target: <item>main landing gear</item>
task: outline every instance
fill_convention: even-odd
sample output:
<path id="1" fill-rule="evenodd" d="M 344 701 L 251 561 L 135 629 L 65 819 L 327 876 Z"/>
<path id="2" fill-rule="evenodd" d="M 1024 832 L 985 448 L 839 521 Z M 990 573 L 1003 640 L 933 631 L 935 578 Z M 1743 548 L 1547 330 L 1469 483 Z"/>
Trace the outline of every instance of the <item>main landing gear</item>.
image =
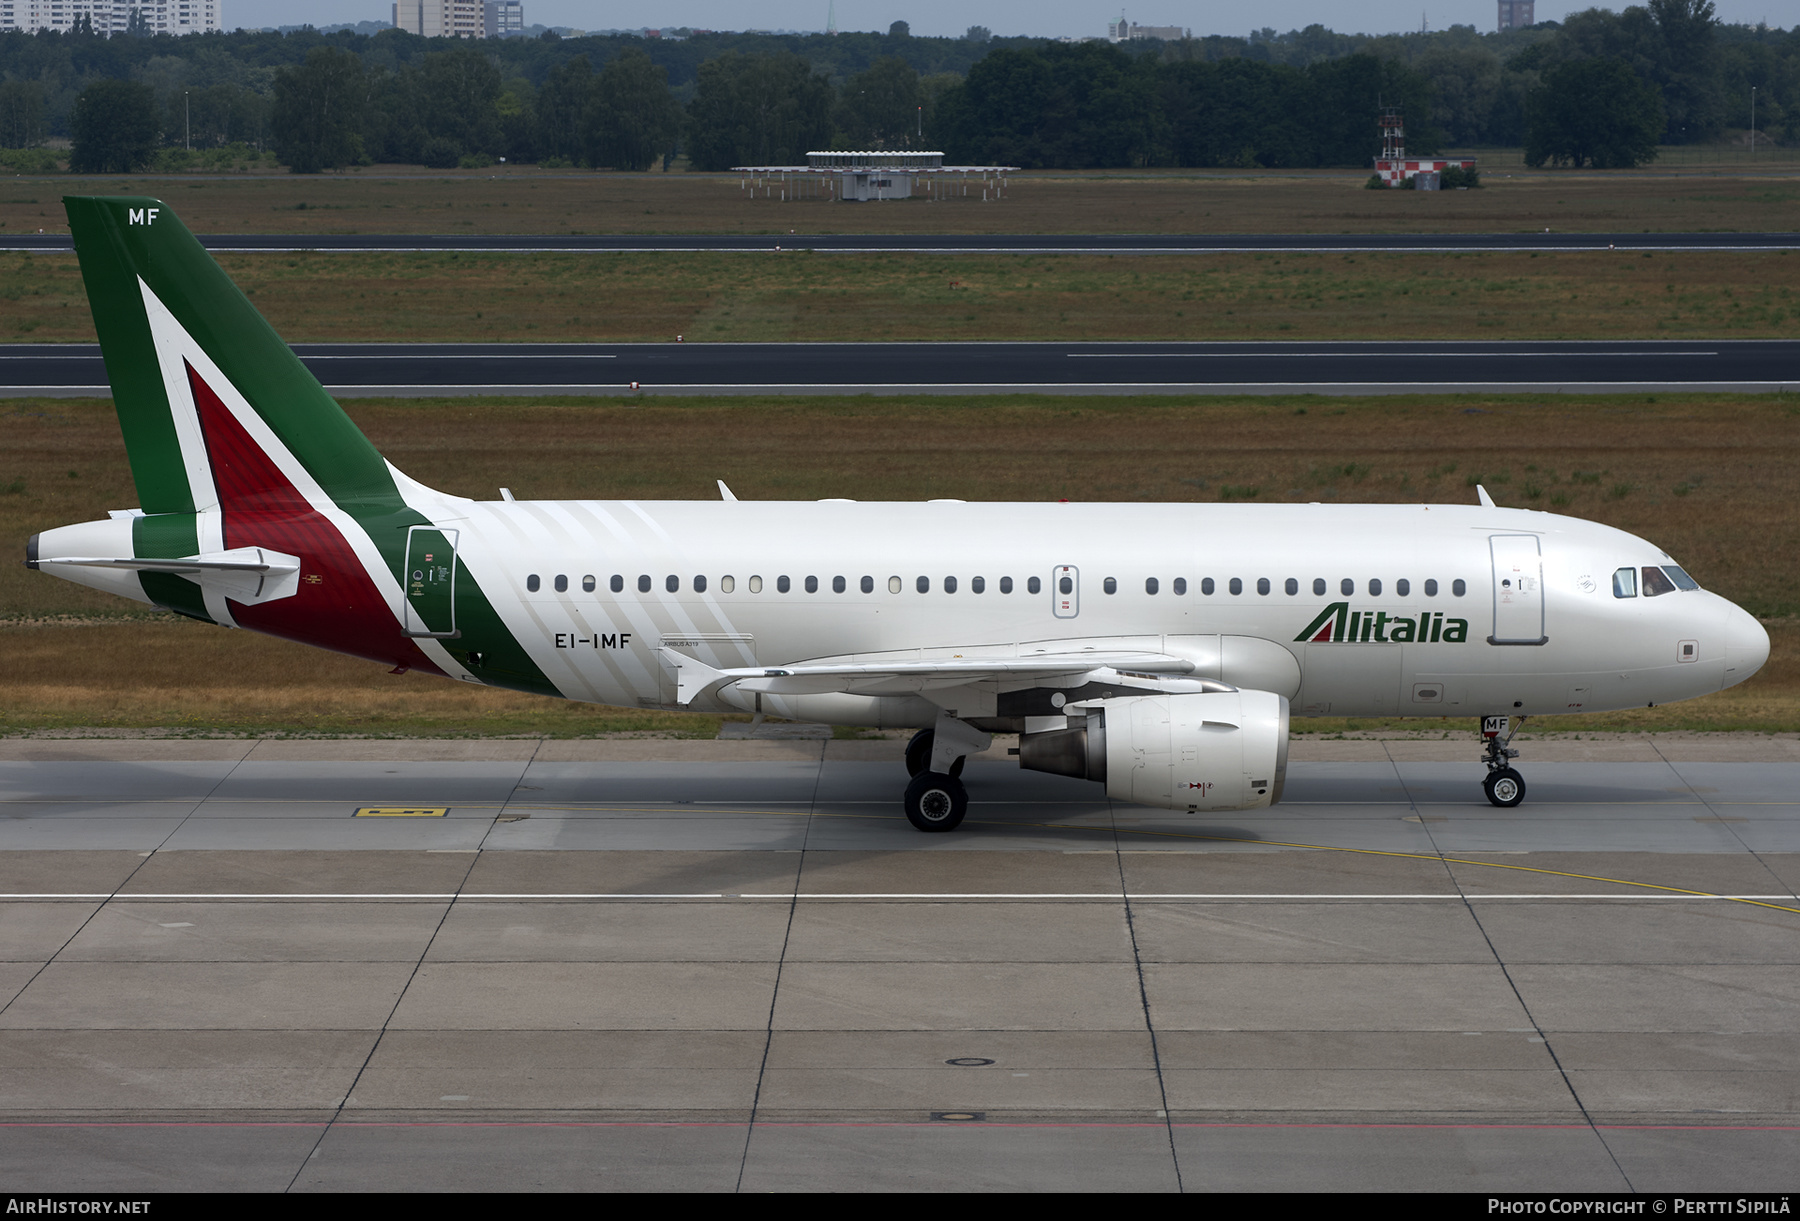
<path id="1" fill-rule="evenodd" d="M 1483 761 L 1489 771 L 1482 782 L 1484 793 L 1492 805 L 1504 808 L 1517 807 L 1523 800 L 1527 790 L 1522 774 L 1510 765 L 1510 760 L 1518 757 L 1519 751 L 1510 748 L 1510 743 L 1527 718 L 1522 715 L 1509 731 L 1509 716 L 1483 716 L 1482 723 L 1484 747 Z"/>
<path id="2" fill-rule="evenodd" d="M 905 791 L 903 803 L 907 818 L 916 829 L 926 832 L 945 832 L 953 830 L 962 822 L 968 807 L 967 793 L 960 779 L 966 757 L 959 755 L 949 764 L 946 772 L 931 771 L 936 736 L 933 729 L 924 729 L 915 734 L 906 748 L 905 757 L 907 769 L 912 778 Z"/>

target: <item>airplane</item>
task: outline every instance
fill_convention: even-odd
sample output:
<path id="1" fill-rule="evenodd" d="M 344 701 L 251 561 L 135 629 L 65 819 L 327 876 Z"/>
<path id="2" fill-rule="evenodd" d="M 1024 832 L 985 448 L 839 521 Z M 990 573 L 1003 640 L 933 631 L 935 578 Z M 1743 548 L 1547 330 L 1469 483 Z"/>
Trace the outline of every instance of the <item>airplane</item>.
<path id="1" fill-rule="evenodd" d="M 962 765 L 1001 732 L 1018 733 L 1020 767 L 1101 782 L 1112 799 L 1188 813 L 1266 808 L 1283 795 L 1291 716 L 1481 716 L 1486 799 L 1511 808 L 1526 795 L 1511 738 L 1526 717 L 1642 707 L 1709 694 L 1746 680 L 1767 661 L 1770 638 L 1754 616 L 1700 586 L 1658 546 L 1611 527 L 1545 512 L 1479 504 L 1224 504 L 751 502 L 736 499 L 721 480 L 719 501 L 485 501 L 430 490 L 388 464 L 166 205 L 152 197 L 69 197 L 65 203 L 141 506 L 33 536 L 28 567 L 206 622 L 265 633 L 444 678 L 589 702 L 918 730 L 906 748 L 905 815 L 922 832 L 952 831 L 968 811 Z"/>

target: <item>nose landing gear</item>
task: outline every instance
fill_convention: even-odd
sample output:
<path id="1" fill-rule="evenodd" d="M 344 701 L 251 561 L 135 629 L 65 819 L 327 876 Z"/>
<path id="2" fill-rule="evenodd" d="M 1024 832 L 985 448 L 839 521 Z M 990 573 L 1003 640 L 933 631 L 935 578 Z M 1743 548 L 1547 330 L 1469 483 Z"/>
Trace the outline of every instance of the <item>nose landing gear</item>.
<path id="1" fill-rule="evenodd" d="M 1525 781 L 1521 773 L 1510 765 L 1510 760 L 1518 757 L 1519 751 L 1510 748 L 1510 742 L 1527 719 L 1522 715 L 1509 731 L 1509 716 L 1484 716 L 1481 721 L 1484 744 L 1483 761 L 1489 771 L 1482 783 L 1483 791 L 1492 805 L 1504 808 L 1515 807 L 1523 801 L 1526 791 Z"/>

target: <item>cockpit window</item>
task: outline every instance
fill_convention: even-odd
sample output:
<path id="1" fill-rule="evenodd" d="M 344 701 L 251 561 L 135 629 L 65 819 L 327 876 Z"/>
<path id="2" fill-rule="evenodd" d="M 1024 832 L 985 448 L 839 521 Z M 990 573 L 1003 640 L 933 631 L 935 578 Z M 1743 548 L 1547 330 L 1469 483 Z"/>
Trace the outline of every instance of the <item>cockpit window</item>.
<path id="1" fill-rule="evenodd" d="M 1642 589 L 1645 597 L 1653 597 L 1676 592 L 1676 586 L 1660 567 L 1644 566 L 1642 570 Z"/>
<path id="2" fill-rule="evenodd" d="M 1662 566 L 1663 571 L 1671 578 L 1679 589 L 1684 591 L 1700 589 L 1700 587 L 1696 581 L 1680 567 L 1676 565 L 1671 564 Z"/>
<path id="3" fill-rule="evenodd" d="M 1631 567 L 1625 567 L 1616 570 L 1613 576 L 1613 593 L 1616 598 L 1633 598 L 1637 596 L 1637 576 L 1636 569 Z"/>

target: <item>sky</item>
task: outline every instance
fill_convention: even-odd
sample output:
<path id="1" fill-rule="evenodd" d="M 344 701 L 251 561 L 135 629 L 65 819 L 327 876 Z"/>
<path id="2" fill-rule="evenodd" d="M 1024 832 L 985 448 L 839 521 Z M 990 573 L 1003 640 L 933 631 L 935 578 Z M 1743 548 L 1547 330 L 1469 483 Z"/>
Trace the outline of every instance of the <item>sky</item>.
<path id="1" fill-rule="evenodd" d="M 1248 9 L 1225 3 L 1198 4 L 1191 0 L 1135 0 L 1123 6 L 1126 19 L 1146 25 L 1175 25 L 1192 29 L 1196 37 L 1211 34 L 1245 35 L 1251 28 L 1270 27 L 1283 31 L 1319 23 L 1340 32 L 1384 33 L 1419 29 L 1422 18 L 1433 30 L 1466 23 L 1487 31 L 1495 26 L 1497 8 L 1493 0 L 1264 0 Z M 1100 36 L 1121 11 L 1117 5 L 1069 0 L 835 0 L 839 30 L 886 30 L 893 20 L 906 20 L 917 35 L 961 35 L 972 24 L 986 25 L 997 35 Z M 629 4 L 574 0 L 523 0 L 526 23 L 602 29 L 668 25 L 726 30 L 759 29 L 822 30 L 831 0 L 634 0 Z M 391 20 L 392 4 L 369 0 L 222 0 L 225 28 Z M 1714 0 L 1722 21 L 1753 24 L 1763 20 L 1786 28 L 1796 24 L 1791 0 Z M 1556 19 L 1596 5 L 1562 0 L 1536 0 L 1538 20 Z M 1626 0 L 1613 0 L 1599 6 L 1622 9 Z"/>

